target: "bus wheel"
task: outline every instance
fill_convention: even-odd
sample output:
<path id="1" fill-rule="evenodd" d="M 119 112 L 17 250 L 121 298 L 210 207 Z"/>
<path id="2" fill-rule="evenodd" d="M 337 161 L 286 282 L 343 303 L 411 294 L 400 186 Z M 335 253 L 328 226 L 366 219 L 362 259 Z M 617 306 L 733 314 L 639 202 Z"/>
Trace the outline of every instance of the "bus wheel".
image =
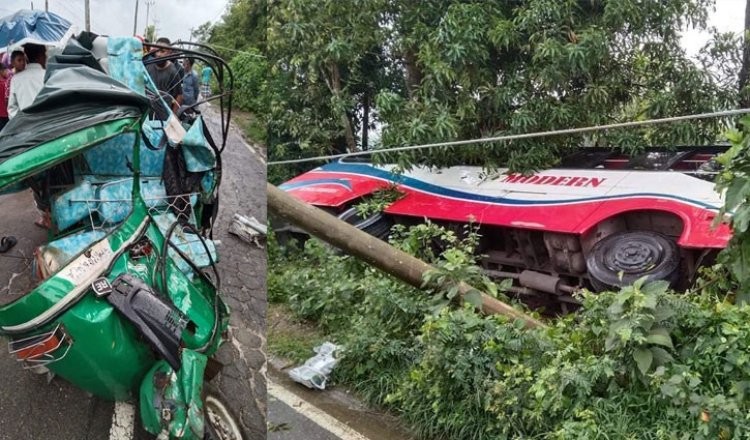
<path id="1" fill-rule="evenodd" d="M 610 235 L 596 243 L 587 257 L 587 269 L 593 288 L 597 291 L 603 291 L 628 285 L 647 275 L 649 281 L 666 280 L 672 285 L 679 279 L 680 271 L 680 251 L 675 241 L 659 233 L 648 231 L 625 231 Z"/>

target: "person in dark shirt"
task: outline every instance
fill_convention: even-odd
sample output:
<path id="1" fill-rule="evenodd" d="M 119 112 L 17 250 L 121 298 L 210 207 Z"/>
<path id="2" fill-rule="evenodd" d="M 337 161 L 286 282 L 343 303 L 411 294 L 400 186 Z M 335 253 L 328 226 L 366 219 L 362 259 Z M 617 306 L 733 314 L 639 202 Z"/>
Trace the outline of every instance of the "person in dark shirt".
<path id="1" fill-rule="evenodd" d="M 182 78 L 182 72 L 174 63 L 168 60 L 147 65 L 147 70 L 156 87 L 170 106 L 175 113 L 183 103 Z M 157 49 L 154 54 L 156 58 L 165 57 L 171 54 L 171 49 Z M 168 116 L 167 112 L 164 108 L 160 108 L 154 112 L 157 119 L 165 120 Z M 156 44 L 165 45 L 171 45 L 170 39 L 162 37 L 156 40 Z"/>
<path id="2" fill-rule="evenodd" d="M 187 106 L 191 106 L 197 102 L 199 93 L 199 85 L 197 73 L 193 69 L 193 60 L 189 58 L 183 59 L 183 72 L 184 70 L 183 81 L 184 103 Z"/>

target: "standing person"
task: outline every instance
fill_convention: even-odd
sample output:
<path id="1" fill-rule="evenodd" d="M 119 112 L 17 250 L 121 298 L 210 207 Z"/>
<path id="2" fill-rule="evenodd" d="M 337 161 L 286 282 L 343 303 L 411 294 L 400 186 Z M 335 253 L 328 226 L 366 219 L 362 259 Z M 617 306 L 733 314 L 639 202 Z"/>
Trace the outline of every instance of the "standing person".
<path id="1" fill-rule="evenodd" d="M 9 72 L 8 78 L 6 84 L 6 106 L 9 102 L 11 83 L 11 81 L 14 75 L 23 71 L 26 67 L 26 56 L 23 51 L 19 50 L 14 50 L 11 54 L 9 58 Z"/>
<path id="2" fill-rule="evenodd" d="M 207 66 L 202 69 L 202 93 L 204 100 L 210 96 L 210 81 L 212 70 L 210 66 Z"/>
<path id="3" fill-rule="evenodd" d="M 199 91 L 199 85 L 197 73 L 193 69 L 193 59 L 187 58 L 183 60 L 184 75 L 183 80 L 183 91 L 184 95 L 183 104 L 190 107 L 198 101 Z"/>
<path id="4" fill-rule="evenodd" d="M 12 118 L 19 112 L 30 106 L 43 86 L 45 73 L 46 61 L 46 50 L 45 46 L 33 44 L 26 44 L 23 49 L 29 61 L 24 70 L 15 74 L 11 84 L 8 107 L 9 117 Z"/>
<path id="5" fill-rule="evenodd" d="M 26 57 L 25 53 L 20 50 L 14 50 L 10 57 L 10 65 L 13 69 L 13 73 L 16 74 L 21 72 L 25 70 L 27 64 Z"/>
<path id="6" fill-rule="evenodd" d="M 170 106 L 175 113 L 183 102 L 182 77 L 179 69 L 175 64 L 168 60 L 163 61 L 147 65 L 147 70 L 157 89 L 161 93 L 163 97 L 171 96 Z M 170 55 L 172 50 L 159 48 L 155 52 L 156 59 Z M 156 119 L 166 120 L 168 116 L 167 112 L 160 107 L 155 113 Z M 162 37 L 156 40 L 156 44 L 165 45 L 171 45 L 170 39 Z"/>
<path id="7" fill-rule="evenodd" d="M 10 68 L 5 64 L 0 61 L 0 132 L 2 130 L 9 120 L 8 113 L 8 100 L 10 76 Z"/>
<path id="8" fill-rule="evenodd" d="M 37 95 L 43 86 L 46 66 L 46 47 L 42 45 L 30 44 L 24 45 L 24 51 L 29 64 L 19 63 L 19 67 L 25 64 L 25 68 L 15 74 L 11 82 L 8 106 L 8 114 L 11 119 L 33 103 Z M 44 182 L 44 177 L 38 176 L 30 179 L 29 184 L 32 189 L 37 208 L 40 212 L 40 217 L 34 222 L 37 226 L 47 229 L 51 228 L 50 207 L 48 201 L 48 187 Z M 11 59 L 16 60 L 15 56 Z"/>

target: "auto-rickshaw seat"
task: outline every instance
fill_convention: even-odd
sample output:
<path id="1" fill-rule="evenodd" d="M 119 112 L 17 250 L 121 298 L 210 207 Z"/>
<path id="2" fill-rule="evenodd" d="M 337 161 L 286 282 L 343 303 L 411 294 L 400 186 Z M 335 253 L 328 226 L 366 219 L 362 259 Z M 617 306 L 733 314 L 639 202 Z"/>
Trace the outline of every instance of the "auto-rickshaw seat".
<path id="1" fill-rule="evenodd" d="M 107 42 L 107 64 L 109 77 L 124 83 L 131 89 L 141 94 L 145 94 L 146 77 L 147 73 L 142 61 L 143 51 L 143 46 L 141 41 L 133 37 L 108 37 Z"/>
<path id="2" fill-rule="evenodd" d="M 106 232 L 102 230 L 92 230 L 90 231 L 81 231 L 58 239 L 38 247 L 34 253 L 35 259 L 36 273 L 42 281 L 47 278 L 69 263 L 73 258 L 96 242 L 101 240 L 106 236 Z"/>
<path id="3" fill-rule="evenodd" d="M 60 193 L 53 199 L 51 214 L 58 231 L 62 232 L 84 220 L 90 220 L 94 227 L 103 227 L 116 225 L 124 220 L 132 209 L 131 199 L 133 182 L 132 178 L 117 178 L 97 179 L 92 176 L 84 176 L 82 181 L 68 190 Z M 161 212 L 168 209 L 169 201 L 163 182 L 160 177 L 145 177 L 140 180 L 141 195 L 147 206 L 155 212 Z M 197 195 L 190 195 L 190 201 L 193 206 L 197 203 Z"/>
<path id="4" fill-rule="evenodd" d="M 127 133 L 117 136 L 83 153 L 86 164 L 86 169 L 80 170 L 78 174 L 102 176 L 129 177 L 133 175 L 132 164 L 132 152 L 135 133 Z M 162 176 L 165 149 L 157 150 L 148 149 L 141 141 L 139 151 L 141 176 L 152 177 L 158 177 Z"/>
<path id="5" fill-rule="evenodd" d="M 182 252 L 189 256 L 192 261 L 200 268 L 206 268 L 210 266 L 211 260 L 218 263 L 218 255 L 216 251 L 216 243 L 212 240 L 208 238 L 204 239 L 206 246 L 204 247 L 197 235 L 177 229 L 172 235 L 171 240 Z M 171 211 L 160 215 L 154 216 L 155 222 L 163 234 L 166 234 L 171 225 L 178 219 Z M 194 274 L 192 268 L 188 263 L 178 256 L 174 250 L 170 249 L 169 254 L 182 272 L 192 279 Z M 205 251 L 207 246 L 210 253 L 210 260 L 209 254 Z"/>

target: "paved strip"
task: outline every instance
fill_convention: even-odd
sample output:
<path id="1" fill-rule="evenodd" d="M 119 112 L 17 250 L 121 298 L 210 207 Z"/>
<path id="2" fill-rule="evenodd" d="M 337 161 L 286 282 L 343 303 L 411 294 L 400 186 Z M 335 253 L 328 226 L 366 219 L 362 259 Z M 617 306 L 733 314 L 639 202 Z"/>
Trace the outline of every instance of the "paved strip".
<path id="1" fill-rule="evenodd" d="M 268 395 L 273 397 L 284 403 L 298 412 L 322 428 L 343 440 L 369 440 L 368 438 L 336 419 L 317 407 L 268 378 L 267 389 Z"/>
<path id="2" fill-rule="evenodd" d="M 115 405 L 112 420 L 112 424 L 110 429 L 109 440 L 132 440 L 134 436 L 135 408 L 131 403 L 125 402 L 116 402 Z"/>
<path id="3" fill-rule="evenodd" d="M 257 159 L 265 166 L 267 165 L 266 160 L 261 153 L 248 142 L 244 141 L 244 138 L 242 142 L 245 145 Z"/>

